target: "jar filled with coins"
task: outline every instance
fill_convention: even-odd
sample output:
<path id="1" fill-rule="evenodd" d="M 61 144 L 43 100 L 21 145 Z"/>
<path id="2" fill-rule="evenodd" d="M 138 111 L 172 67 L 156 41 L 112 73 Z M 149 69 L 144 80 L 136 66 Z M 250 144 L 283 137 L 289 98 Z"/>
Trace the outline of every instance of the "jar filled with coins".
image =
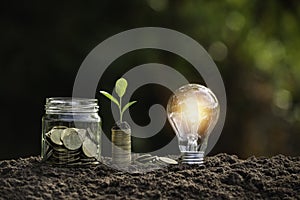
<path id="1" fill-rule="evenodd" d="M 55 165 L 64 166 L 77 166 L 98 164 L 101 158 L 101 119 L 98 114 L 98 108 L 99 108 L 97 99 L 72 98 L 64 97 L 58 97 L 54 98 L 46 98 L 45 113 L 42 119 L 42 153 L 41 151 L 42 161 Z"/>

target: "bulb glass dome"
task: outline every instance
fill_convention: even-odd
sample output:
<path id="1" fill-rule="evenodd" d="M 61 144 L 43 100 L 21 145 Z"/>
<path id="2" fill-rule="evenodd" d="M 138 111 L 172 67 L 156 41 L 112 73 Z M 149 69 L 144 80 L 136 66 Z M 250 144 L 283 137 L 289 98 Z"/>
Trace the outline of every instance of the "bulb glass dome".
<path id="1" fill-rule="evenodd" d="M 183 163 L 198 164 L 204 163 L 203 162 L 204 153 L 206 149 L 209 136 L 217 122 L 219 115 L 220 110 L 218 101 L 216 97 L 211 90 L 201 85 L 195 84 L 189 84 L 181 87 L 171 96 L 168 102 L 167 109 L 168 119 L 178 138 L 179 148 L 182 154 Z"/>

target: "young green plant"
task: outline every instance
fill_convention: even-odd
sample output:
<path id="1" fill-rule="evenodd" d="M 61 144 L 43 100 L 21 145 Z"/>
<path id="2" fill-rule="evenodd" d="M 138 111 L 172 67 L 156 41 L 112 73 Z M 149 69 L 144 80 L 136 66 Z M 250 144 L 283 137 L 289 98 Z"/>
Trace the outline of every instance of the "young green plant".
<path id="1" fill-rule="evenodd" d="M 127 103 L 122 109 L 122 98 L 124 95 L 126 91 L 128 83 L 127 83 L 126 79 L 122 78 L 121 78 L 117 80 L 115 86 L 115 90 L 117 94 L 119 97 L 119 101 L 113 96 L 107 92 L 105 91 L 100 91 L 101 95 L 102 94 L 113 102 L 118 106 L 120 115 L 120 123 L 122 123 L 122 120 L 123 114 L 129 107 L 135 103 L 137 102 L 135 101 L 134 101 Z"/>

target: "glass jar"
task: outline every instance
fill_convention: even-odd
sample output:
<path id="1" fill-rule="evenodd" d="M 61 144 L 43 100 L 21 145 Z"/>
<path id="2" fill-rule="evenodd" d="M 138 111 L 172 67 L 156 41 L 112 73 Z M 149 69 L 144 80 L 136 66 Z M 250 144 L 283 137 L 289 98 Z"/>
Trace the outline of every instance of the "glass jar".
<path id="1" fill-rule="evenodd" d="M 98 114 L 98 108 L 97 99 L 72 98 L 64 97 L 57 97 L 53 98 L 46 98 L 45 113 L 42 119 L 42 149 L 41 153 L 42 161 L 55 165 L 65 166 L 88 165 L 98 164 L 101 158 L 101 119 Z"/>

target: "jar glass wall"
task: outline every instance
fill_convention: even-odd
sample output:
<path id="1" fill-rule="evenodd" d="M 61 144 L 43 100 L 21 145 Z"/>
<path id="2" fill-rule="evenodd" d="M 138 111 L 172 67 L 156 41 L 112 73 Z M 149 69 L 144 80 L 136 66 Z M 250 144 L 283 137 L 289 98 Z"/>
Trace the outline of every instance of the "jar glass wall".
<path id="1" fill-rule="evenodd" d="M 69 166 L 98 164 L 101 158 L 101 119 L 98 114 L 98 109 L 99 107 L 96 99 L 73 98 L 61 97 L 54 98 L 46 98 L 45 113 L 42 119 L 42 150 L 41 155 L 44 162 L 56 165 L 65 165 Z"/>

